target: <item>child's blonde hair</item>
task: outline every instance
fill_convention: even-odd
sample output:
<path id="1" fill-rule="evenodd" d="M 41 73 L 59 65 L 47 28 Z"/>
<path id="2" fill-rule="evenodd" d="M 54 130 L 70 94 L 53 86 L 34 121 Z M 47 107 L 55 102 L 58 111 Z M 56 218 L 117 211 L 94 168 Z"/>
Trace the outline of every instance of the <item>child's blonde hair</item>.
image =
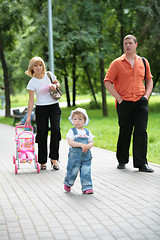
<path id="1" fill-rule="evenodd" d="M 83 118 L 84 118 L 85 123 L 86 121 L 86 117 L 82 112 L 78 111 L 74 111 L 72 115 L 72 120 L 76 114 L 77 115 Z"/>
<path id="2" fill-rule="evenodd" d="M 43 67 L 42 71 L 43 75 L 46 71 L 45 64 L 42 58 L 40 57 L 35 57 L 37 56 L 33 57 L 30 61 L 28 66 L 28 70 L 24 72 L 26 73 L 25 74 L 31 77 L 35 76 L 34 75 L 33 66 L 34 68 L 35 64 L 40 62 L 41 63 Z"/>

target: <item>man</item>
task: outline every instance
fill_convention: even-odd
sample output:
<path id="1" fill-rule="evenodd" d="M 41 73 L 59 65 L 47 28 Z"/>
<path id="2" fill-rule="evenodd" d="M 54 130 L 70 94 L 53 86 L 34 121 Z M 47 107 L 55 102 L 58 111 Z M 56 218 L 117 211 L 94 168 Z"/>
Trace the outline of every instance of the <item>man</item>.
<path id="1" fill-rule="evenodd" d="M 144 64 L 140 56 L 136 55 L 137 42 L 136 37 L 132 35 L 126 35 L 123 40 L 123 44 L 125 53 L 120 57 L 114 60 L 110 65 L 107 73 L 104 80 L 105 86 L 110 93 L 116 100 L 116 104 L 118 116 L 119 124 L 119 135 L 117 145 L 117 151 L 116 155 L 119 163 L 117 167 L 119 169 L 125 169 L 126 165 L 129 160 L 129 151 L 131 136 L 133 131 L 133 164 L 135 168 L 139 168 L 139 171 L 148 172 L 153 172 L 154 170 L 149 167 L 147 161 L 146 154 L 147 156 L 147 135 L 146 128 L 147 130 L 148 112 L 148 100 L 153 88 L 152 75 L 150 71 L 150 67 L 147 59 L 145 59 L 146 67 L 146 89 L 143 82 L 145 78 L 145 69 Z"/>

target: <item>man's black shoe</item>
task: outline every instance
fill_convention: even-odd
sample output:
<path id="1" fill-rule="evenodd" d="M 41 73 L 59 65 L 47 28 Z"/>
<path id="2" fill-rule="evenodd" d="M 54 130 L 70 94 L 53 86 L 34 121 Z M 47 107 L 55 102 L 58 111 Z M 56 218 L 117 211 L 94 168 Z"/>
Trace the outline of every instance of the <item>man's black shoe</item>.
<path id="1" fill-rule="evenodd" d="M 155 171 L 147 165 L 149 164 L 145 164 L 139 168 L 139 171 L 145 172 L 149 172 L 150 173 Z"/>
<path id="2" fill-rule="evenodd" d="M 117 167 L 117 169 L 125 169 L 125 164 L 121 163 L 119 163 Z"/>

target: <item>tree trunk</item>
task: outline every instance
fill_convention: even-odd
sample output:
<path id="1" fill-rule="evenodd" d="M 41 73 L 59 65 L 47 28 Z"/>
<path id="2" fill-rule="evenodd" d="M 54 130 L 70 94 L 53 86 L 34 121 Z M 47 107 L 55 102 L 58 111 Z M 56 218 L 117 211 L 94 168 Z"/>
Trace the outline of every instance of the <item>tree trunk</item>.
<path id="1" fill-rule="evenodd" d="M 123 13 L 123 5 L 122 1 L 120 1 L 119 8 L 120 16 L 119 20 L 121 25 L 120 29 L 121 39 L 120 41 L 121 45 L 121 54 L 123 54 L 124 50 L 123 49 L 123 45 L 124 31 L 124 25 L 123 16 L 124 18 Z"/>
<path id="2" fill-rule="evenodd" d="M 85 69 L 88 79 L 90 88 L 94 99 L 95 103 L 97 103 L 96 95 L 95 94 L 93 86 L 91 81 L 90 74 L 89 74 L 87 66 L 84 66 L 84 71 Z"/>
<path id="3" fill-rule="evenodd" d="M 157 83 L 160 76 L 160 72 L 158 72 L 155 79 L 153 83 L 153 90 L 156 85 L 156 83 Z"/>
<path id="4" fill-rule="evenodd" d="M 105 74 L 104 67 L 104 60 L 102 59 L 101 58 L 99 62 L 100 64 L 100 72 L 101 84 L 102 100 L 102 104 L 103 116 L 108 116 L 108 111 L 106 97 L 106 90 L 104 84 L 104 78 Z"/>
<path id="5" fill-rule="evenodd" d="M 73 52 L 73 67 L 72 72 L 73 86 L 73 106 L 76 106 L 76 79 L 77 81 L 76 74 L 76 47 L 74 43 Z"/>
<path id="6" fill-rule="evenodd" d="M 106 98 L 106 89 L 104 85 L 104 79 L 105 75 L 104 66 L 103 49 L 102 51 L 103 47 L 103 41 L 102 37 L 100 37 L 99 42 L 99 58 L 100 74 L 101 89 L 102 97 L 102 106 L 103 116 L 108 116 L 108 112 Z M 97 21 L 99 28 L 99 34 L 100 36 L 104 35 L 102 33 L 103 26 L 101 18 L 101 17 L 100 15 Z M 100 0 L 96 0 L 97 4 L 100 4 Z"/>
<path id="7" fill-rule="evenodd" d="M 67 100 L 67 106 L 70 107 L 71 106 L 70 101 L 69 87 L 68 84 L 68 74 L 66 68 L 65 69 L 65 74 L 64 78 L 65 82 L 65 88 Z"/>
<path id="8" fill-rule="evenodd" d="M 95 103 L 97 103 L 97 101 L 93 86 L 91 80 L 90 75 L 88 70 L 87 65 L 84 65 L 84 69 L 87 75 L 89 83 L 90 88 L 94 99 Z M 83 63 L 84 60 L 84 57 L 81 57 Z"/>
<path id="9" fill-rule="evenodd" d="M 108 116 L 107 102 L 106 99 L 106 89 L 104 85 L 104 79 L 105 75 L 104 66 L 104 60 L 102 56 L 103 56 L 102 52 L 103 42 L 102 38 L 100 38 L 99 43 L 99 53 L 100 57 L 99 61 L 100 69 L 100 78 L 101 84 L 102 100 L 102 106 L 103 116 Z M 102 29 L 100 29 L 100 34 L 102 34 Z"/>
<path id="10" fill-rule="evenodd" d="M 6 63 L 4 54 L 3 49 L 3 43 L 1 33 L 0 31 L 0 58 L 2 63 L 3 73 L 4 79 L 5 95 L 5 100 L 6 104 L 5 111 L 5 117 L 10 117 L 10 87 L 8 75 L 8 70 L 7 65 Z"/>

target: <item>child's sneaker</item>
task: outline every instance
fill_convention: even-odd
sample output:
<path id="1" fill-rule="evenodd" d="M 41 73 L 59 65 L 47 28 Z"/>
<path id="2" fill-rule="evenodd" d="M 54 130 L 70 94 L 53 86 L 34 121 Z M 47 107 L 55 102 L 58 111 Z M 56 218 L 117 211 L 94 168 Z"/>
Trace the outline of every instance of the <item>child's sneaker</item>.
<path id="1" fill-rule="evenodd" d="M 86 191 L 83 191 L 83 194 L 93 194 L 95 192 L 91 189 L 87 189 Z"/>
<path id="2" fill-rule="evenodd" d="M 64 183 L 64 187 L 65 191 L 70 192 L 71 191 L 71 187 L 70 187 L 65 184 Z"/>

